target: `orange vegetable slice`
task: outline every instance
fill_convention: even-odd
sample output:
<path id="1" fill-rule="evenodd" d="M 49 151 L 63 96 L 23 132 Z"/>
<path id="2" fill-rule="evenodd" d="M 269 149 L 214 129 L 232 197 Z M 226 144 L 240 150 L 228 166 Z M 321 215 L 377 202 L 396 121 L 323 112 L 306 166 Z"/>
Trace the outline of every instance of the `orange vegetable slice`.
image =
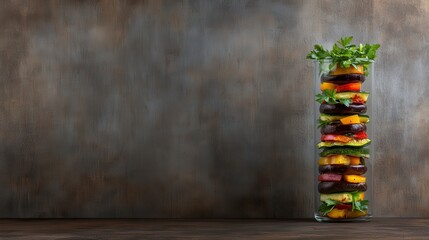
<path id="1" fill-rule="evenodd" d="M 340 121 L 343 125 L 356 124 L 360 123 L 359 115 L 350 115 L 352 116 L 348 116 L 340 119 Z"/>
<path id="2" fill-rule="evenodd" d="M 357 69 L 355 67 L 351 66 L 348 68 L 342 68 L 338 66 L 337 67 L 337 68 L 330 73 L 330 75 L 334 75 L 351 74 L 364 74 L 364 69 L 362 65 L 359 65 Z"/>
<path id="3" fill-rule="evenodd" d="M 360 157 L 355 157 L 349 156 L 350 161 L 350 165 L 360 165 Z"/>
<path id="4" fill-rule="evenodd" d="M 337 84 L 330 83 L 326 82 L 322 83 L 320 87 L 321 91 L 323 91 L 327 89 L 333 90 L 336 89 L 337 85 Z"/>
<path id="5" fill-rule="evenodd" d="M 348 211 L 346 214 L 346 218 L 355 218 L 365 216 L 367 215 L 367 211 L 366 210 L 362 212 L 357 210 L 353 210 L 355 211 Z"/>
<path id="6" fill-rule="evenodd" d="M 326 135 L 322 135 L 321 138 L 322 141 L 333 141 L 346 143 L 352 140 L 353 140 L 353 138 L 342 135 L 338 135 L 328 134 Z"/>
<path id="7" fill-rule="evenodd" d="M 337 141 L 346 143 L 354 139 L 343 135 L 338 135 L 336 136 L 334 141 Z"/>
<path id="8" fill-rule="evenodd" d="M 329 212 L 327 214 L 328 217 L 333 219 L 337 219 L 346 218 L 346 216 L 347 210 L 345 209 L 339 209 L 335 208 L 333 209 Z"/>
<path id="9" fill-rule="evenodd" d="M 343 178 L 346 182 L 353 183 L 365 183 L 366 181 L 366 177 L 358 175 L 344 175 Z"/>
<path id="10" fill-rule="evenodd" d="M 365 216 L 367 215 L 367 211 L 363 211 L 363 212 L 355 210 L 341 209 L 334 208 L 328 213 L 327 214 L 328 217 L 334 219 L 354 218 Z"/>
<path id="11" fill-rule="evenodd" d="M 328 165 L 332 164 L 347 165 L 359 165 L 361 164 L 360 159 L 359 157 L 355 157 L 346 155 L 339 154 L 337 155 L 330 155 L 326 157 L 320 157 L 319 162 L 318 160 L 319 165 Z M 349 176 L 353 176 L 355 175 L 351 175 Z"/>
<path id="12" fill-rule="evenodd" d="M 321 157 L 318 162 L 320 166 L 321 165 L 339 164 L 341 165 L 349 165 L 350 163 L 350 157 L 346 155 L 330 155 L 326 157 Z"/>

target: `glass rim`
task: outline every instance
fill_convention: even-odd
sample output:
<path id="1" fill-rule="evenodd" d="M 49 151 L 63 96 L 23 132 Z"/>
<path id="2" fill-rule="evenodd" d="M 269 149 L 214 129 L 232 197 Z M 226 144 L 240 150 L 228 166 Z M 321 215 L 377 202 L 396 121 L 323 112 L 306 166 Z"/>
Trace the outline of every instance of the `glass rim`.
<path id="1" fill-rule="evenodd" d="M 325 59 L 323 60 L 321 61 L 323 62 L 332 62 L 332 59 Z M 320 62 L 320 60 L 312 60 L 312 62 L 317 63 L 315 62 Z M 375 61 L 369 64 L 377 63 L 376 62 L 376 60 L 372 60 Z"/>

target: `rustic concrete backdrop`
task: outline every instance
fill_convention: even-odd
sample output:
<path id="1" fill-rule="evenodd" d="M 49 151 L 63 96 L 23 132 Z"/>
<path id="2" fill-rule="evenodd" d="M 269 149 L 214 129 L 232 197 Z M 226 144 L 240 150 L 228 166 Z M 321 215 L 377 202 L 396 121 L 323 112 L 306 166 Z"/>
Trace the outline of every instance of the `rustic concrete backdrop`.
<path id="1" fill-rule="evenodd" d="M 330 46 L 341 36 L 354 35 L 357 41 L 382 44 L 376 68 L 374 96 L 375 154 L 375 215 L 385 217 L 407 216 L 429 217 L 429 80 L 429 28 L 429 1 L 359 1 L 351 0 L 301 1 L 1 1 L 0 13 L 0 217 L 262 217 L 311 217 L 313 210 L 313 112 L 312 63 L 304 58 L 315 42 Z"/>

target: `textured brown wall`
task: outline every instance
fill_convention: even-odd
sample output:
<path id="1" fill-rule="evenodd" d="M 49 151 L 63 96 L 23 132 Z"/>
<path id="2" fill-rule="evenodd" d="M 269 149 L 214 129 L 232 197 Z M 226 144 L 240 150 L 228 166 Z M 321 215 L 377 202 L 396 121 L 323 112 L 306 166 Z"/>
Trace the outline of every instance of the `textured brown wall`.
<path id="1" fill-rule="evenodd" d="M 375 216 L 416 216 L 429 217 L 429 100 L 429 61 L 429 1 L 332 1 L 107 1 L 2 1 L 0 8 L 0 186 L 0 217 L 311 217 L 313 209 L 313 139 L 312 64 L 304 57 L 315 42 L 330 45 L 341 36 L 352 35 L 360 42 L 378 42 L 382 44 L 376 70 L 374 114 L 375 124 Z"/>

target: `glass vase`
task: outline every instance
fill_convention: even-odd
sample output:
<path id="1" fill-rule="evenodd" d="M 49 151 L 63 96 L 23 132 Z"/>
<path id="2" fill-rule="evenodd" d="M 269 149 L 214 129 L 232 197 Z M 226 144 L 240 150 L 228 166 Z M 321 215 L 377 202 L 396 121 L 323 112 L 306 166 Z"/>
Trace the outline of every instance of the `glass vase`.
<path id="1" fill-rule="evenodd" d="M 332 196 L 339 205 L 338 200 L 343 201 L 337 197 L 351 196 L 348 194 L 340 195 L 344 193 L 350 193 L 354 196 L 363 191 L 350 190 L 348 191 L 341 190 L 341 183 L 350 184 L 350 178 L 349 170 L 344 171 L 345 168 L 349 168 L 351 164 L 346 162 L 332 162 L 335 164 L 329 164 L 329 161 L 333 159 L 335 154 L 325 156 L 322 160 L 328 159 L 328 162 L 319 162 L 322 157 L 321 152 L 325 149 L 330 149 L 337 148 L 337 153 L 342 148 L 347 150 L 352 149 L 357 149 L 362 150 L 361 147 L 352 147 L 348 146 L 338 147 L 324 147 L 320 148 L 317 146 L 321 141 L 322 134 L 319 126 L 321 115 L 320 103 L 316 101 L 316 95 L 322 93 L 321 87 L 322 81 L 331 83 L 335 86 L 343 85 L 347 83 L 357 82 L 354 80 L 344 80 L 337 78 L 332 78 L 329 71 L 331 62 L 327 61 L 322 62 L 314 61 L 314 80 L 313 84 L 314 88 L 314 144 L 315 148 L 314 153 L 315 169 L 314 174 L 315 178 L 314 183 L 314 216 L 317 221 L 322 222 L 339 222 L 362 221 L 369 221 L 372 217 L 372 209 L 374 208 L 373 193 L 373 164 L 371 156 L 373 149 L 371 144 L 364 146 L 369 152 L 369 156 L 361 157 L 358 165 L 362 165 L 366 166 L 366 172 L 362 174 L 351 174 L 353 175 L 364 176 L 366 179 L 366 188 L 363 199 L 367 201 L 367 208 L 365 216 L 361 211 L 356 210 L 354 205 L 346 202 L 344 206 L 334 205 L 335 211 L 327 214 L 326 202 L 323 209 L 325 211 L 318 211 L 322 204 L 321 195 L 319 188 L 320 181 L 319 175 L 324 174 L 325 179 L 320 179 L 324 182 L 321 190 L 326 191 L 326 186 L 340 186 L 336 191 L 334 187 L 328 190 L 334 193 L 323 193 L 325 200 L 327 195 Z M 365 113 L 359 113 L 358 116 L 367 115 L 370 122 L 360 123 L 366 127 L 367 138 L 372 140 L 372 128 L 374 119 L 372 119 L 372 104 L 374 97 L 372 92 L 374 76 L 374 63 L 368 66 L 368 73 L 364 80 L 361 84 L 360 92 L 368 92 L 369 96 L 365 104 L 367 109 Z M 334 171 L 336 179 L 326 179 L 326 173 L 330 174 L 329 169 L 334 170 L 336 169 L 340 171 Z M 326 114 L 329 115 L 335 115 L 337 118 L 355 115 L 354 113 Z M 335 120 L 325 125 L 336 125 L 334 126 L 344 125 L 337 119 L 329 119 Z M 346 133 L 346 136 L 353 137 L 352 133 Z M 325 133 L 324 137 L 326 138 L 326 128 L 324 128 Z M 341 180 L 338 182 L 339 175 L 341 175 Z M 349 175 L 345 181 L 345 175 Z M 347 159 L 351 156 L 345 155 Z M 334 203 L 327 208 L 331 208 Z M 348 208 L 352 205 L 352 210 Z M 340 208 L 346 208 L 344 211 Z M 320 163 L 325 164 L 327 165 L 320 165 Z M 330 81 L 331 77 L 334 81 Z M 322 166 L 320 170 L 318 166 Z M 342 172 L 348 174 L 341 174 Z"/>

